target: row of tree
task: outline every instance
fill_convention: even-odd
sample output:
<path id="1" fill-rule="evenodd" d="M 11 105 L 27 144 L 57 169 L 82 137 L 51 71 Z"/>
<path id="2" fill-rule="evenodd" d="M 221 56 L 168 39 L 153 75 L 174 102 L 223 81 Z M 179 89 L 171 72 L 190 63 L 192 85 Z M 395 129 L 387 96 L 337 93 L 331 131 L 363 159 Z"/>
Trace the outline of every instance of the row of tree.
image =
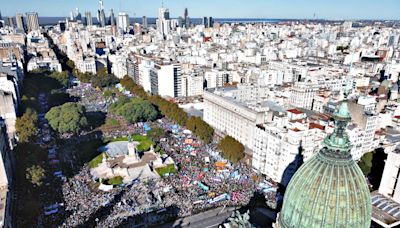
<path id="1" fill-rule="evenodd" d="M 148 100 L 144 100 L 140 98 L 131 98 L 121 97 L 117 102 L 113 103 L 110 107 L 110 112 L 124 117 L 125 120 L 130 123 L 142 122 L 151 121 L 155 120 L 159 114 L 156 108 Z"/>
<path id="2" fill-rule="evenodd" d="M 150 95 L 140 86 L 134 83 L 132 79 L 127 76 L 125 76 L 120 82 L 125 88 L 137 96 L 150 101 L 154 105 L 158 108 L 161 114 L 165 116 L 182 126 L 185 126 L 206 143 L 211 142 L 214 134 L 214 129 L 210 126 L 204 121 L 200 118 L 194 117 L 189 118 L 187 113 L 182 109 L 175 103 L 168 101 L 160 96 L 156 95 Z"/>
<path id="3" fill-rule="evenodd" d="M 38 117 L 36 111 L 30 108 L 27 108 L 24 114 L 16 120 L 16 131 L 18 135 L 19 141 L 23 143 L 27 142 L 35 137 L 38 132 Z"/>
<path id="4" fill-rule="evenodd" d="M 245 149 L 243 145 L 239 142 L 230 136 L 225 136 L 219 143 L 217 147 L 218 149 L 222 151 L 223 157 L 229 160 L 234 163 L 238 162 L 240 160 L 245 157 L 244 151 Z"/>
<path id="5" fill-rule="evenodd" d="M 75 70 L 75 75 L 77 76 L 78 80 L 84 83 L 91 83 L 93 87 L 102 88 L 117 84 L 120 80 L 112 74 L 108 74 L 106 68 L 102 68 L 98 70 L 97 74 L 87 73 L 82 73 Z"/>
<path id="6" fill-rule="evenodd" d="M 186 127 L 196 135 L 202 140 L 207 143 L 211 142 L 213 137 L 214 131 L 214 129 L 199 117 L 191 117 L 187 120 Z"/>

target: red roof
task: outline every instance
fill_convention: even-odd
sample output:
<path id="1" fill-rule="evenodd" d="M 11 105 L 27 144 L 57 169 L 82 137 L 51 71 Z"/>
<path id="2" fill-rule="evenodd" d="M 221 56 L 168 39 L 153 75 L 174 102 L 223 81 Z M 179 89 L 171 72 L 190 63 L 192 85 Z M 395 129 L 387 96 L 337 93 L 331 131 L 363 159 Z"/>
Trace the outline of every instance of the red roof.
<path id="1" fill-rule="evenodd" d="M 295 128 L 291 130 L 295 131 L 293 132 L 297 132 L 302 131 L 300 129 L 296 128 Z"/>
<path id="2" fill-rule="evenodd" d="M 290 109 L 286 111 L 296 114 L 302 114 L 304 113 L 297 109 Z"/>
<path id="3" fill-rule="evenodd" d="M 323 130 L 326 128 L 324 126 L 316 123 L 310 123 L 309 128 L 309 129 L 313 129 L 317 128 L 318 129 Z"/>

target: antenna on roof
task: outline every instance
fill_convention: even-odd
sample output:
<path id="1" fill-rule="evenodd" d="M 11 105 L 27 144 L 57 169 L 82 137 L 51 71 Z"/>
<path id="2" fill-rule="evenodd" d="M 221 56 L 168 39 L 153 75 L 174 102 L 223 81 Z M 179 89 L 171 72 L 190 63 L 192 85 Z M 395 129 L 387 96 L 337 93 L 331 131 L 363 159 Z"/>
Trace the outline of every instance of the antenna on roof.
<path id="1" fill-rule="evenodd" d="M 164 8 L 164 0 L 162 0 L 162 8 Z"/>

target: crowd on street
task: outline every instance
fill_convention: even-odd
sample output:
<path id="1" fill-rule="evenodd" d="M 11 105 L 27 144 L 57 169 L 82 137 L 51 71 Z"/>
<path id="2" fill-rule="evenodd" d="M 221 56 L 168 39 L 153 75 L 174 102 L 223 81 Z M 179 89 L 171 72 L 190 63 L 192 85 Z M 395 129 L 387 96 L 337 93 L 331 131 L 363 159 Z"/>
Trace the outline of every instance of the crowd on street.
<path id="1" fill-rule="evenodd" d="M 78 102 L 86 108 L 86 112 L 102 112 L 106 113 L 110 104 L 111 100 L 106 100 L 103 95 L 103 93 L 95 88 L 90 84 L 84 83 L 79 84 L 68 89 L 67 90 L 70 96 L 78 98 Z"/>
<path id="2" fill-rule="evenodd" d="M 159 144 L 167 154 L 174 159 L 178 172 L 174 174 L 167 175 L 160 179 L 154 180 L 137 180 L 130 184 L 119 186 L 108 192 L 104 192 L 96 188 L 96 183 L 90 175 L 88 167 L 84 167 L 79 173 L 63 185 L 63 192 L 66 205 L 66 210 L 70 212 L 70 216 L 64 222 L 64 227 L 83 225 L 89 219 L 94 219 L 99 227 L 112 227 L 122 223 L 128 218 L 136 215 L 149 214 L 155 211 L 166 210 L 165 214 L 169 214 L 184 217 L 214 208 L 224 206 L 234 206 L 238 207 L 247 205 L 254 192 L 257 177 L 247 165 L 241 163 L 233 164 L 221 158 L 215 150 L 215 144 L 205 145 L 186 130 L 164 119 L 161 119 L 155 122 L 155 126 L 161 128 L 166 132 L 172 132 L 166 137 L 161 139 Z M 148 219 L 157 220 L 168 219 L 168 216 L 159 216 L 155 219 L 153 214 Z M 110 207 L 106 214 L 98 214 L 102 207 Z M 168 208 L 176 208 L 177 211 L 168 211 Z M 140 123 L 135 127 L 142 127 Z"/>

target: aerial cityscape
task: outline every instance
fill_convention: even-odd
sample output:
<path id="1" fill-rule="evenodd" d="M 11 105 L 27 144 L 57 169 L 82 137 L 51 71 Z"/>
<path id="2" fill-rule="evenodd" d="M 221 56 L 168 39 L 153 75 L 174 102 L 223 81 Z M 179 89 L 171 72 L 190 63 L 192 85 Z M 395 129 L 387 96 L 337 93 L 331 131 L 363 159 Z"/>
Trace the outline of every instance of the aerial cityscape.
<path id="1" fill-rule="evenodd" d="M 400 38 L 400 2 L 391 0 L 378 1 L 364 0 L 326 2 L 318 0 L 248 1 L 128 1 L 96 0 L 84 1 L 18 0 L 12 1 L 0 0 L 0 227 L 108 227 L 281 228 L 357 228 L 400 227 Z"/>

